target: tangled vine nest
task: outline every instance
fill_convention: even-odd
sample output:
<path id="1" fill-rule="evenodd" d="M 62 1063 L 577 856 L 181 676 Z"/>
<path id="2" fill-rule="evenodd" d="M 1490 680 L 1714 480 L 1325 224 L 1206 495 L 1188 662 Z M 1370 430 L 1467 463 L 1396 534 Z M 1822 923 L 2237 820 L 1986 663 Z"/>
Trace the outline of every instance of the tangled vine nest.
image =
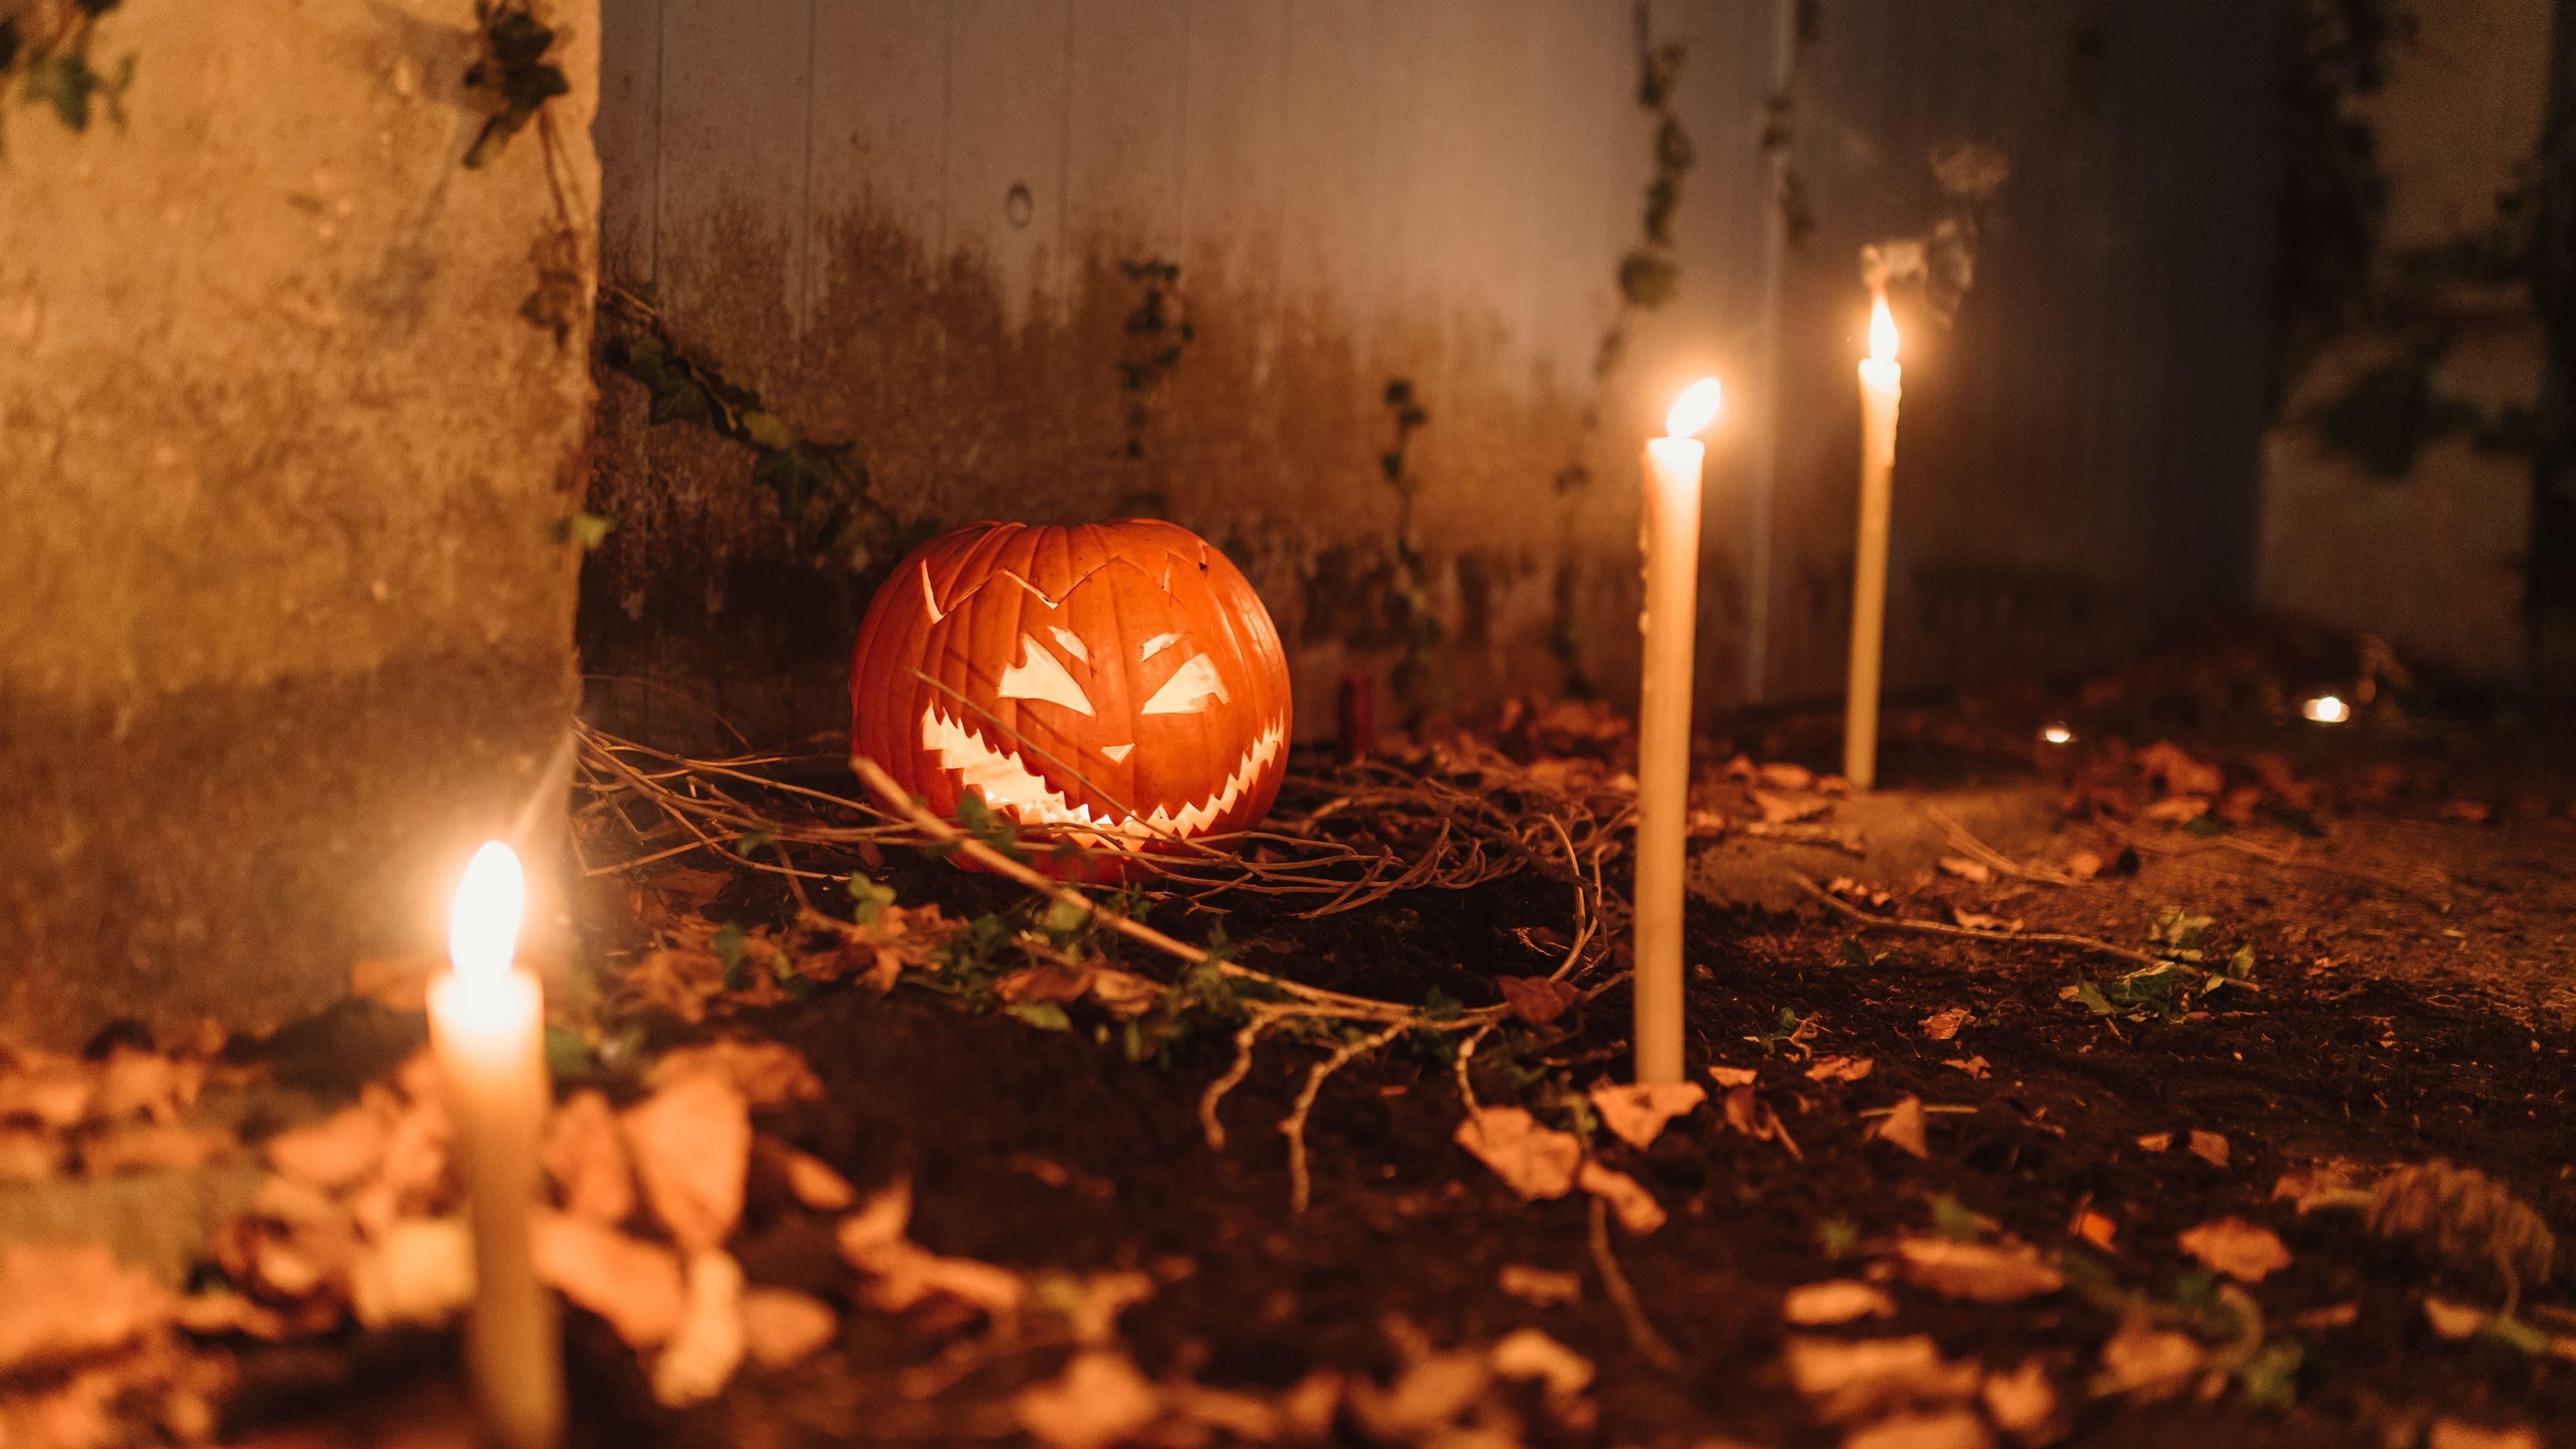
<path id="1" fill-rule="evenodd" d="M 849 761 L 866 792 L 843 795 L 807 782 L 838 756 L 751 751 L 725 757 L 684 757 L 582 725 L 576 727 L 577 840 L 616 842 L 612 859 L 582 861 L 589 875 L 609 874 L 700 852 L 785 878 L 800 902 L 803 928 L 847 938 L 852 949 L 876 949 L 868 928 L 814 908 L 806 883 L 838 881 L 897 846 L 954 854 L 1197 972 L 1216 972 L 1251 990 L 1235 1000 L 1232 1064 L 1205 1089 L 1199 1114 L 1212 1149 L 1226 1143 L 1218 1107 L 1249 1074 L 1261 1043 L 1277 1036 L 1324 1045 L 1279 1130 L 1288 1142 L 1292 1206 L 1302 1211 L 1310 1194 L 1304 1126 L 1325 1080 L 1346 1065 L 1417 1032 L 1455 1040 L 1461 1100 L 1477 1110 L 1466 1071 L 1480 1041 L 1515 1012 L 1512 1004 L 1447 1010 L 1332 991 L 1237 962 L 1170 936 L 1098 898 L 1034 870 L 1021 858 L 1026 848 L 1083 849 L 1039 830 L 986 830 L 937 818 L 867 760 Z M 1129 892 L 1142 899 L 1216 910 L 1233 897 L 1269 897 L 1310 918 L 1352 911 L 1408 890 L 1462 890 L 1522 872 L 1555 881 L 1570 891 L 1571 945 L 1547 981 L 1566 998 L 1596 996 L 1625 978 L 1613 965 L 1627 904 L 1604 885 L 1604 866 L 1625 850 L 1635 787 L 1594 761 L 1554 759 L 1524 765 L 1488 745 L 1462 738 L 1317 774 L 1292 774 L 1264 828 L 1222 836 L 1162 840 L 1154 850 L 1126 856 Z"/>

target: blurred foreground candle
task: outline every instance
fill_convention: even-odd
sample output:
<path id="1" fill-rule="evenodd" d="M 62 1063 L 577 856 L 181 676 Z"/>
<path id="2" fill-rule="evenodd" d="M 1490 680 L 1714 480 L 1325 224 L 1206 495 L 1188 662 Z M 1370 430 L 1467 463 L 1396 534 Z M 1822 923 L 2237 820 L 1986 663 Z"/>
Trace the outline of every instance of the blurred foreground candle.
<path id="1" fill-rule="evenodd" d="M 1896 359 L 1898 335 L 1883 292 L 1875 294 L 1869 328 L 1870 356 L 1858 363 L 1862 405 L 1861 489 L 1848 683 L 1844 773 L 1855 788 L 1868 789 L 1875 783 L 1893 466 L 1902 370 Z"/>
<path id="2" fill-rule="evenodd" d="M 1723 400 L 1719 382 L 1707 377 L 1687 388 L 1667 415 L 1668 436 L 1649 440 L 1643 458 L 1644 635 L 1634 893 L 1635 1080 L 1640 1084 L 1683 1081 L 1683 929 L 1696 590 L 1704 446 L 1693 436 L 1714 422 Z"/>
<path id="3" fill-rule="evenodd" d="M 449 938 L 453 971 L 433 981 L 428 998 L 432 1043 L 446 1085 L 475 1246 L 477 1289 L 466 1326 L 465 1359 L 469 1384 L 489 1441 L 500 1449 L 551 1449 L 561 1438 L 564 1415 L 561 1349 L 554 1302 L 535 1277 L 530 1241 L 532 1208 L 539 1190 L 541 1135 L 552 1096 L 542 1045 L 543 1015 L 541 985 L 513 961 L 526 890 L 519 860 L 508 846 L 493 840 L 476 853 L 458 890 Z"/>

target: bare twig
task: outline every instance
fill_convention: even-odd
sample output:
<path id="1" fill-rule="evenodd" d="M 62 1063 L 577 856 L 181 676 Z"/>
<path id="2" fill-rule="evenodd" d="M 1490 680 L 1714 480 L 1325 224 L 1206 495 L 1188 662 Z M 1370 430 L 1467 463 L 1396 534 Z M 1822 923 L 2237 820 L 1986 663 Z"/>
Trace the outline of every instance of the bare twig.
<path id="1" fill-rule="evenodd" d="M 1210 1083 L 1200 1101 L 1199 1114 L 1208 1146 L 1212 1151 L 1222 1151 L 1226 1144 L 1226 1134 L 1218 1113 L 1222 1100 L 1247 1077 L 1252 1067 L 1254 1051 L 1260 1037 L 1275 1027 L 1281 1019 L 1281 1013 L 1256 1011 L 1234 1036 L 1236 1055 L 1228 1070 Z"/>
<path id="2" fill-rule="evenodd" d="M 1618 1312 L 1634 1349 L 1651 1365 L 1667 1373 L 1679 1372 L 1683 1364 L 1679 1352 L 1652 1326 L 1613 1253 L 1607 1227 L 1606 1201 L 1595 1195 L 1590 1202 L 1589 1237 L 1592 1259 L 1603 1281 L 1605 1292 Z"/>
<path id="3" fill-rule="evenodd" d="M 1958 847 L 1970 856 L 1994 871 L 2011 877 L 2054 886 L 2072 886 L 2080 883 L 2074 876 L 2050 868 L 2028 865 L 2016 861 L 1988 844 L 1968 830 L 1945 810 L 1927 803 L 1922 806 L 1925 813 L 1944 828 Z"/>
<path id="4" fill-rule="evenodd" d="M 1311 1187 L 1304 1130 L 1325 1079 L 1358 1056 L 1376 1050 L 1416 1027 L 1413 1021 L 1400 1021 L 1373 1035 L 1348 1041 L 1314 1066 L 1288 1117 L 1281 1122 L 1280 1130 L 1289 1142 L 1292 1212 L 1302 1213 L 1310 1203 Z"/>
<path id="5" fill-rule="evenodd" d="M 1812 896 L 1843 915 L 1868 926 L 1966 938 L 1998 943 L 2025 943 L 2066 946 L 2123 959 L 2148 966 L 2183 965 L 2147 953 L 2126 948 L 2096 937 L 2054 932 L 2011 932 L 1961 926 L 1932 920 L 1872 915 L 1844 902 L 1807 877 L 1794 874 L 1790 877 Z"/>

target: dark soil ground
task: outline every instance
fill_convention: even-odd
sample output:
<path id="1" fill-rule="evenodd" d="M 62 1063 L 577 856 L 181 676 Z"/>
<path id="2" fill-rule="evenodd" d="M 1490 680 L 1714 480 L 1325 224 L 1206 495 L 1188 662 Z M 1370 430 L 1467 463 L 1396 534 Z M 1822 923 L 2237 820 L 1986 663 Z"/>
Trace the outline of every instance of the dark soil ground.
<path id="1" fill-rule="evenodd" d="M 1354 1064 L 1326 1085 L 1312 1118 L 1313 1205 L 1293 1215 L 1279 1122 L 1319 1050 L 1274 1044 L 1223 1109 L 1232 1142 L 1212 1152 L 1196 1119 L 1200 1093 L 1230 1058 L 1221 1038 L 1185 1043 L 1167 1064 L 1137 1064 L 1092 1037 L 1101 1018 L 1076 1005 L 1072 1032 L 964 1010 L 931 990 L 839 988 L 725 1022 L 802 1048 L 828 1086 L 827 1100 L 763 1122 L 870 1187 L 908 1173 L 917 1191 L 914 1235 L 931 1248 L 1025 1269 L 1144 1268 L 1163 1285 L 1122 1324 L 1145 1373 L 1277 1390 L 1319 1365 L 1384 1374 L 1396 1365 L 1391 1315 L 1445 1346 L 1537 1325 L 1598 1364 L 1599 1444 L 1839 1444 L 1783 1375 L 1781 1294 L 1797 1284 L 1865 1274 L 1871 1246 L 1967 1210 L 2046 1250 L 2085 1257 L 2114 1285 L 2168 1301 L 2191 1269 L 2176 1233 L 2233 1214 L 2277 1230 L 2294 1261 L 2253 1290 L 2267 1324 L 2302 1347 L 2294 1405 L 2083 1398 L 2115 1313 L 2075 1291 L 1987 1307 L 1899 1289 L 1899 1312 L 1870 1333 L 1929 1332 L 1951 1357 L 2050 1363 L 2073 1406 L 2072 1443 L 2106 1446 L 2410 1444 L 2434 1417 L 2536 1428 L 2543 1443 L 2576 1443 L 2576 1362 L 2490 1340 L 2436 1337 L 2421 1307 L 2427 1291 L 2493 1306 L 2499 1289 L 2368 1235 L 2354 1212 L 2301 1213 L 2272 1194 L 2281 1174 L 2340 1157 L 2374 1167 L 2443 1157 L 2489 1171 L 2563 1232 L 2576 1230 L 2576 829 L 2564 735 L 2496 713 L 2323 730 L 2265 709 L 2140 687 L 2077 718 L 2086 741 L 2173 739 L 2212 758 L 2276 751 L 2327 791 L 2317 808 L 2212 835 L 2141 824 L 2138 867 L 2065 888 L 1909 871 L 1877 879 L 1899 915 L 1938 919 L 1957 907 L 2140 946 L 2162 907 L 2208 915 L 2214 956 L 2252 947 L 2258 991 L 2219 993 L 2177 1020 L 2101 1018 L 2060 994 L 2121 965 L 2055 947 L 1864 930 L 1837 914 L 1693 903 L 1690 1061 L 1751 1067 L 1804 1156 L 1732 1131 L 1709 1109 L 1676 1121 L 1649 1152 L 1606 1148 L 1672 1211 L 1661 1232 L 1613 1239 L 1646 1316 L 1685 1360 L 1667 1373 L 1637 1353 L 1590 1260 L 1585 1195 L 1527 1204 L 1452 1141 L 1462 1110 L 1446 1060 L 1404 1047 Z M 943 1360 L 960 1327 L 852 1313 L 838 1349 L 678 1417 L 650 1411 L 631 1357 L 597 1323 L 576 1317 L 577 1417 L 596 1444 L 946 1443 L 1007 1436 L 1002 1400 L 1061 1365 L 1062 1348 Z M 1498 1000 L 1493 978 L 1551 969 L 1514 928 L 1563 929 L 1565 889 L 1525 876 L 1455 893 L 1416 893 L 1318 922 L 1247 906 L 1225 922 L 1245 962 L 1317 983 L 1413 1002 L 1435 987 L 1473 1007 Z M 2046 694 L 1946 702 L 1902 720 L 1882 795 L 1898 801 L 2060 793 L 2039 767 L 1973 742 L 2023 739 Z M 1543 1042 L 1549 1075 L 1528 1086 L 1480 1076 L 1488 1101 L 1528 1101 L 1627 1073 L 1625 988 L 1583 1006 Z M 748 1227 L 739 1253 L 751 1278 L 847 1297 L 827 1226 L 783 1220 Z M 1012 899 L 1009 886 L 917 860 L 894 865 L 899 895 L 969 914 Z M 1807 1051 L 1874 1059 L 1864 1081 L 1810 1082 L 1802 1059 L 1755 1043 L 1787 1010 L 1815 1023 Z M 1828 764 L 1830 722 L 1780 718 L 1738 731 L 1755 756 Z M 2119 847 L 2098 825 L 2066 816 L 1992 845 L 2027 861 Z M 1866 1136 L 1868 1117 L 1910 1093 L 1935 1106 L 1925 1160 Z M 1579 1276 L 1579 1302 L 1536 1308 L 1498 1286 L 1506 1264 Z M 2526 1318 L 2576 1302 L 2565 1272 L 2521 1294 Z M 1975 1015 L 1955 1041 L 1928 1041 L 1922 1019 L 1958 1007 Z M 367 1393 L 405 1420 L 436 1387 Z M 2226 1138 L 2224 1166 L 2183 1149 L 2194 1130 Z M 2113 1225 L 2107 1252 L 2076 1237 L 2085 1211 Z M 2297 848 L 2290 864 L 2227 847 L 2229 838 Z M 1868 865 L 1813 852 L 1811 869 L 1864 876 Z M 1943 1063 L 1973 1055 L 1989 1064 L 1983 1079 Z"/>

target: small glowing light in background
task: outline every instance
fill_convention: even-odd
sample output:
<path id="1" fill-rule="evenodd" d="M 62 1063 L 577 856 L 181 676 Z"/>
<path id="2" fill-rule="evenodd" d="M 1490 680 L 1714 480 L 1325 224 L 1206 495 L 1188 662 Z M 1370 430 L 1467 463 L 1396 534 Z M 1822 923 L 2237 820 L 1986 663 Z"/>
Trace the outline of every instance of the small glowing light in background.
<path id="1" fill-rule="evenodd" d="M 1714 377 L 1704 377 L 1683 391 L 1668 412 L 1667 435 L 1676 438 L 1690 437 L 1704 430 L 1714 422 L 1722 409 L 1723 395 L 1721 383 Z"/>
<path id="2" fill-rule="evenodd" d="M 1884 294 L 1880 293 L 1874 298 L 1869 329 L 1870 359 L 1883 364 L 1895 361 L 1899 343 L 1899 335 Z"/>
<path id="3" fill-rule="evenodd" d="M 2070 728 L 2061 723 L 2053 723 L 2044 727 L 2040 732 L 2041 739 L 2048 744 L 2061 746 L 2069 744 L 2074 740 L 2074 735 Z"/>
<path id="4" fill-rule="evenodd" d="M 2331 724 L 2346 722 L 2351 716 L 2351 709 L 2338 695 L 2326 694 L 2305 701 L 2302 706 L 2302 715 L 2312 722 Z"/>
<path id="5" fill-rule="evenodd" d="M 499 982 L 510 973 L 525 900 L 525 880 L 520 862 L 508 845 L 496 840 L 485 843 L 472 859 L 460 885 L 452 915 L 449 944 L 452 963 L 461 983 Z"/>

